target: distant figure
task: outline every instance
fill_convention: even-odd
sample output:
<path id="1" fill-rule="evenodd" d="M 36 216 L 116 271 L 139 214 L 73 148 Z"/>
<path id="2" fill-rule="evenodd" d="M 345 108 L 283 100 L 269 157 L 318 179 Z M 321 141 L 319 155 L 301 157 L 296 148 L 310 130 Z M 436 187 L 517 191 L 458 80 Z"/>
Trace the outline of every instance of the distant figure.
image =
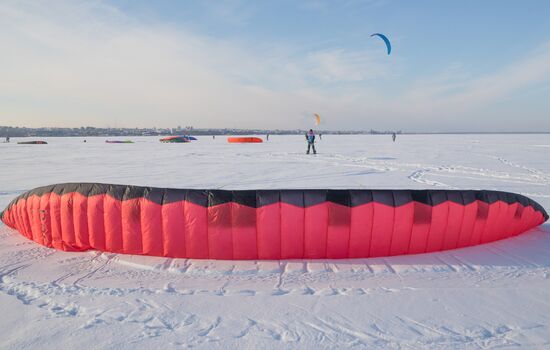
<path id="1" fill-rule="evenodd" d="M 392 139 L 394 143 L 396 140 L 396 133 L 394 133 L 396 132 L 392 133 Z"/>
<path id="2" fill-rule="evenodd" d="M 320 132 L 319 137 L 319 139 L 322 140 L 322 135 Z"/>
<path id="3" fill-rule="evenodd" d="M 5 142 L 8 143 L 10 142 L 10 138 L 11 137 L 7 136 Z"/>
<path id="4" fill-rule="evenodd" d="M 269 141 L 269 134 L 267 134 L 266 137 L 266 141 Z"/>
<path id="5" fill-rule="evenodd" d="M 316 150 L 314 145 L 315 139 L 315 135 L 312 129 L 310 129 L 308 133 L 305 134 L 305 137 L 308 144 L 308 146 L 306 154 L 309 154 L 310 152 L 310 148 L 314 149 L 313 150 L 313 154 L 316 154 Z"/>
<path id="6" fill-rule="evenodd" d="M 213 139 L 215 139 L 215 135 L 213 135 Z"/>

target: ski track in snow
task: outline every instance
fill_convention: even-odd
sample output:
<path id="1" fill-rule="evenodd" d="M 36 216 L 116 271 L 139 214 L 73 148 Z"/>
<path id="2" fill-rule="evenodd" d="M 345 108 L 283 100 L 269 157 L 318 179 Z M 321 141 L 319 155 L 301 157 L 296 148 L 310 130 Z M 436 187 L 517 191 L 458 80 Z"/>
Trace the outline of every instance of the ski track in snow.
<path id="1" fill-rule="evenodd" d="M 23 238 L 12 232 L 3 240 L 0 253 L 3 258 L 0 270 L 0 293 L 13 297 L 23 305 L 37 309 L 43 318 L 70 319 L 80 332 L 96 329 L 100 331 L 112 325 L 131 328 L 132 342 L 139 342 L 163 336 L 175 339 L 171 345 L 200 346 L 222 346 L 228 342 L 260 337 L 276 344 L 324 344 L 327 348 L 352 346 L 382 348 L 397 348 L 405 346 L 434 348 L 459 346 L 492 347 L 519 344 L 515 340 L 534 330 L 548 333 L 547 324 L 532 324 L 516 316 L 513 322 L 476 321 L 482 314 L 463 315 L 467 319 L 473 319 L 475 326 L 464 327 L 448 324 L 433 315 L 420 320 L 404 310 L 394 315 L 371 313 L 365 316 L 372 323 L 365 325 L 356 323 L 343 312 L 320 313 L 302 305 L 302 301 L 313 298 L 313 304 L 328 303 L 335 298 L 353 298 L 354 303 L 370 304 L 377 299 L 391 301 L 401 298 L 407 299 L 420 290 L 449 290 L 453 293 L 485 292 L 494 288 L 507 288 L 509 278 L 531 283 L 550 278 L 550 262 L 546 257 L 550 251 L 550 228 L 522 236 L 478 247 L 416 256 L 366 259 L 311 261 L 249 261 L 235 262 L 138 257 L 95 252 L 83 253 L 63 253 L 25 243 Z M 235 299 L 259 299 L 261 303 L 276 297 L 282 304 L 295 303 L 307 315 L 274 320 L 252 316 L 217 313 L 213 310 L 186 310 L 186 303 L 207 303 L 220 297 L 230 303 Z M 434 303 L 450 312 L 465 312 L 451 304 L 447 306 L 448 298 L 442 293 Z M 50 268 L 48 279 L 30 279 L 27 270 Z M 550 305 L 544 300 L 543 305 L 547 312 Z M 145 280 L 151 286 L 143 286 Z M 6 260 L 15 262 L 4 264 Z"/>
<path id="2" fill-rule="evenodd" d="M 216 261 L 135 256 L 96 252 L 68 253 L 41 247 L 0 224 L 0 304 L 7 315 L 0 322 L 3 332 L 0 347 L 9 349 L 70 347 L 131 349 L 158 346 L 166 348 L 273 348 L 442 349 L 545 348 L 550 346 L 550 258 L 550 225 L 546 224 L 524 235 L 475 247 L 421 255 L 365 259 L 305 261 Z M 259 153 L 256 148 L 217 146 L 224 150 L 238 150 L 222 157 L 198 146 L 185 153 L 186 164 L 214 168 L 232 165 L 231 176 L 221 176 L 214 170 L 209 178 L 190 174 L 188 186 L 230 188 L 270 187 L 399 188 L 479 188 L 488 187 L 530 194 L 547 207 L 550 202 L 550 163 L 533 164 L 535 156 L 518 163 L 515 143 L 508 149 L 491 145 L 491 137 L 476 136 L 476 142 L 440 137 L 444 151 L 428 151 L 413 137 L 400 137 L 397 143 L 380 143 L 379 138 L 353 139 L 329 137 L 318 143 L 319 154 L 307 157 L 293 149 L 304 144 L 288 137 L 291 147 L 272 138 Z M 167 179 L 177 173 L 178 168 L 163 169 L 162 175 L 154 165 L 148 169 L 155 177 L 151 177 L 129 163 L 122 163 L 131 169 L 114 179 L 94 172 L 98 167 L 104 169 L 127 157 L 128 148 L 122 148 L 124 153 L 107 155 L 103 165 L 89 164 L 90 176 L 80 180 L 140 184 L 178 186 Z M 28 177 L 16 178 L 1 174 L 0 183 L 13 183 L 0 191 L 0 203 L 5 205 L 24 188 L 38 186 Z M 87 167 L 84 163 L 65 176 L 57 172 L 44 173 L 44 179 L 52 182 L 79 181 L 75 173 Z M 23 160 L 19 166 L 13 160 L 15 171 L 32 171 L 33 164 Z M 364 148 L 371 153 L 353 151 L 357 140 L 368 140 Z M 101 143 L 92 163 L 108 149 Z M 63 164 L 61 159 L 49 159 L 43 155 L 41 162 Z M 136 147 L 163 147 L 146 140 Z M 544 148 L 540 147 L 537 158 L 544 154 Z M 169 147 L 176 152 L 182 147 Z"/>

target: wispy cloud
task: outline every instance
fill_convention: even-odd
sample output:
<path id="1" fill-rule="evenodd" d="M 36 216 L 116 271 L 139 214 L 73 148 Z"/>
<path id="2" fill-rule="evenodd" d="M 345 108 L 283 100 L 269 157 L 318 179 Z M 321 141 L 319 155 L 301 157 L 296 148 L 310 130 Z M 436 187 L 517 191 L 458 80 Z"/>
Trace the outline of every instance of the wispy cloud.
<path id="1" fill-rule="evenodd" d="M 543 45 L 525 57 L 507 66 L 482 75 L 469 74 L 468 67 L 457 63 L 431 77 L 400 79 L 407 72 L 402 61 L 364 48 L 344 48 L 333 45 L 312 49 L 279 43 L 251 43 L 244 40 L 224 40 L 160 23 L 141 23 L 105 2 L 4 2 L 0 4 L 0 46 L 4 48 L 0 60 L 0 124 L 53 125 L 96 125 L 155 126 L 193 125 L 198 126 L 304 128 L 303 110 L 317 111 L 326 116 L 324 128 L 392 128 L 411 129 L 437 125 L 442 128 L 449 124 L 444 117 L 466 112 L 470 115 L 521 89 L 550 80 L 550 45 Z M 238 3 L 222 13 L 240 12 Z M 385 84 L 391 88 L 380 89 Z"/>
<path id="2" fill-rule="evenodd" d="M 247 24 L 250 19 L 256 12 L 257 2 L 242 0 L 206 0 L 201 2 L 204 7 L 210 14 L 212 16 L 218 20 L 221 20 L 231 24 L 241 26 Z"/>
<path id="3" fill-rule="evenodd" d="M 340 82 L 352 82 L 363 81 L 388 75 L 387 66 L 374 59 L 370 52 L 360 51 L 348 52 L 342 49 L 314 52 L 310 54 L 306 57 L 305 63 L 311 68 L 306 71 L 315 79 L 323 83 Z"/>
<path id="4" fill-rule="evenodd" d="M 3 78 L 0 83 L 0 95 L 24 102 L 24 106 L 15 104 L 4 108 L 3 119 L 11 115 L 22 123 L 42 124 L 46 119 L 52 124 L 80 124 L 85 120 L 107 123 L 115 118 L 126 125 L 155 123 L 169 125 L 185 121 L 206 125 L 293 126 L 293 120 L 301 110 L 323 99 L 318 89 L 319 82 L 354 81 L 368 78 L 369 70 L 365 70 L 364 53 L 349 53 L 341 51 L 309 52 L 296 57 L 292 48 L 273 45 L 251 47 L 239 42 L 228 42 L 178 29 L 161 26 L 144 26 L 134 22 L 113 8 L 100 2 L 94 5 L 71 3 L 52 7 L 39 5 L 32 2 L 24 5 L 0 5 L 0 43 L 9 50 L 0 58 L 0 71 Z M 278 116 L 278 125 L 268 122 L 274 115 Z"/>
<path id="5" fill-rule="evenodd" d="M 422 116 L 426 118 L 433 118 L 436 114 L 440 118 L 461 116 L 467 126 L 472 123 L 479 123 L 483 116 L 475 112 L 480 109 L 486 112 L 485 107 L 506 99 L 510 95 L 534 85 L 550 81 L 550 43 L 545 43 L 516 61 L 506 66 L 484 74 L 478 75 L 469 74 L 466 68 L 458 64 L 453 64 L 445 71 L 434 77 L 419 80 L 412 85 L 402 97 L 402 102 L 407 108 L 409 114 Z M 498 128 L 503 126 L 494 125 Z"/>
<path id="6" fill-rule="evenodd" d="M 389 3 L 389 0 L 342 0 L 338 1 L 324 0 L 305 0 L 300 2 L 301 7 L 307 9 L 315 11 L 329 11 L 334 6 L 339 6 L 347 8 L 360 9 L 381 7 Z"/>

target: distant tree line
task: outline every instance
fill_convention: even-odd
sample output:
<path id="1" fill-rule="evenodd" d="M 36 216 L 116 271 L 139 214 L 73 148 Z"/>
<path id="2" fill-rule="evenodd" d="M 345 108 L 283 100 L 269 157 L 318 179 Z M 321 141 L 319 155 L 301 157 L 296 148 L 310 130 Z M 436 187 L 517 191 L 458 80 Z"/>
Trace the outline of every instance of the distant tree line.
<path id="1" fill-rule="evenodd" d="M 54 128 L 46 127 L 34 128 L 22 127 L 0 126 L 0 137 L 86 137 L 101 136 L 105 137 L 122 136 L 148 136 L 181 135 L 189 134 L 198 135 L 244 135 L 257 134 L 286 135 L 296 135 L 305 133 L 304 129 L 285 130 L 277 129 L 272 130 L 262 129 L 247 129 L 225 128 L 194 128 L 189 126 L 184 129 L 179 126 L 175 128 L 100 128 L 94 127 L 62 128 L 58 127 Z M 350 131 L 318 130 L 315 132 L 325 134 L 390 134 L 396 131 L 378 131 L 374 130 L 366 131 Z M 400 130 L 395 133 L 401 133 Z"/>

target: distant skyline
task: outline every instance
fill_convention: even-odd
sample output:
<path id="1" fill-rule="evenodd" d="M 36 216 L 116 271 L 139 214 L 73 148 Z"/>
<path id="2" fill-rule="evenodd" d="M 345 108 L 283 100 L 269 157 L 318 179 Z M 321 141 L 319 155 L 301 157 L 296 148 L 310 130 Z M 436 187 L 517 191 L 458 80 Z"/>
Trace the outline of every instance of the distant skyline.
<path id="1" fill-rule="evenodd" d="M 231 128 L 292 129 L 313 127 L 313 112 L 322 116 L 321 130 L 393 130 L 437 132 L 456 131 L 550 131 L 550 1 L 393 1 L 389 0 L 295 1 L 146 1 L 140 0 L 70 1 L 0 1 L 0 125 L 39 127 L 78 127 L 82 125 L 101 127 L 169 127 L 191 125 L 197 128 Z M 383 42 L 369 35 L 375 32 L 385 33 L 393 43 L 392 55 L 387 56 Z"/>

